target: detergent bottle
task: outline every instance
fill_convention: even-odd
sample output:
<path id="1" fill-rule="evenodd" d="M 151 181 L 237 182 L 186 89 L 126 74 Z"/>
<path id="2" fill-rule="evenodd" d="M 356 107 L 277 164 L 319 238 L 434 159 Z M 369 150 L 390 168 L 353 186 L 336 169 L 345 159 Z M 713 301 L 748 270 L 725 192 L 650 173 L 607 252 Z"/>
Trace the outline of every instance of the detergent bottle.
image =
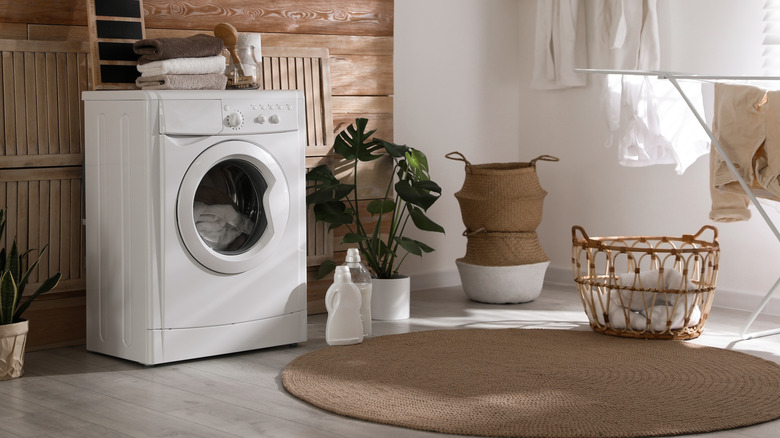
<path id="1" fill-rule="evenodd" d="M 349 267 L 352 282 L 357 286 L 361 296 L 361 318 L 363 326 L 363 333 L 364 337 L 370 337 L 372 333 L 371 298 L 372 288 L 371 275 L 367 268 L 361 262 L 361 256 L 358 248 L 348 248 L 344 266 Z"/>
<path id="2" fill-rule="evenodd" d="M 346 345 L 359 343 L 363 341 L 363 326 L 361 320 L 361 294 L 356 285 L 352 282 L 349 267 L 344 265 L 336 267 L 334 282 L 329 288 L 325 297 L 325 302 L 328 313 L 326 327 L 326 341 L 328 345 Z"/>

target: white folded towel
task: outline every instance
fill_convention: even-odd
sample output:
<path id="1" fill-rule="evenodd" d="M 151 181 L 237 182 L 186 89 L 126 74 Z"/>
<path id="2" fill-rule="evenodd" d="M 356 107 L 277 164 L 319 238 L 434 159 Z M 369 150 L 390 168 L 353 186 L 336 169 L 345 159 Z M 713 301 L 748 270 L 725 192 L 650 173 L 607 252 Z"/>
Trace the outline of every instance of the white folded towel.
<path id="1" fill-rule="evenodd" d="M 609 317 L 610 326 L 615 329 L 620 330 L 626 329 L 628 325 L 634 330 L 641 331 L 645 330 L 647 325 L 647 318 L 638 312 L 629 311 L 617 304 L 613 301 L 610 306 Z"/>
<path id="2" fill-rule="evenodd" d="M 140 64 L 136 67 L 142 77 L 146 77 L 170 74 L 200 74 L 223 73 L 226 67 L 226 60 L 224 56 L 220 55 L 203 57 L 193 58 L 174 58 L 151 62 L 144 64 Z"/>
<path id="3" fill-rule="evenodd" d="M 669 321 L 669 329 L 676 330 L 686 327 L 692 327 L 697 325 L 701 318 L 701 310 L 696 304 L 692 305 L 687 326 L 685 320 L 686 311 L 685 306 L 680 303 L 680 305 L 662 305 L 652 307 L 649 312 L 650 328 L 654 332 L 664 332 Z M 645 312 L 640 313 L 645 314 Z"/>
<path id="4" fill-rule="evenodd" d="M 638 275 L 633 272 L 624 273 L 617 276 L 617 285 L 634 289 L 675 290 L 688 290 L 695 289 L 696 285 L 685 279 L 681 273 L 674 269 L 665 269 L 662 276 L 660 270 L 653 270 L 641 271 Z M 652 292 L 629 290 L 619 290 L 623 305 L 634 311 L 642 311 L 658 305 L 669 305 L 676 301 L 676 294 L 656 293 Z"/>
<path id="5" fill-rule="evenodd" d="M 219 73 L 213 73 L 211 74 L 170 74 L 145 77 L 140 77 L 136 79 L 136 84 L 139 88 L 147 90 L 161 90 L 165 89 L 180 90 L 225 90 L 228 78 L 223 74 Z"/>

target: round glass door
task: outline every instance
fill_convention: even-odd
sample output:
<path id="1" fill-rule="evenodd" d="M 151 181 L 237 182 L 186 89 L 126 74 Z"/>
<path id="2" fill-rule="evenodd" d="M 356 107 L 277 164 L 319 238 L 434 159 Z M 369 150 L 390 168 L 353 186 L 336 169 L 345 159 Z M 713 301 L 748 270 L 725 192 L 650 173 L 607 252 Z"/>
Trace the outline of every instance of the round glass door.
<path id="1" fill-rule="evenodd" d="M 218 163 L 207 172 L 196 189 L 193 206 L 193 218 L 196 229 L 203 243 L 215 251 L 227 255 L 240 254 L 253 246 L 267 229 L 268 221 L 262 202 L 267 187 L 267 183 L 258 169 L 242 160 L 232 159 Z"/>
<path id="2" fill-rule="evenodd" d="M 281 169 L 271 155 L 259 146 L 247 142 L 229 141 L 212 146 L 201 154 L 191 165 L 182 181 L 177 202 L 177 220 L 182 241 L 192 256 L 205 267 L 217 272 L 230 274 L 244 272 L 256 266 L 271 253 L 284 231 L 289 213 L 289 194 Z"/>

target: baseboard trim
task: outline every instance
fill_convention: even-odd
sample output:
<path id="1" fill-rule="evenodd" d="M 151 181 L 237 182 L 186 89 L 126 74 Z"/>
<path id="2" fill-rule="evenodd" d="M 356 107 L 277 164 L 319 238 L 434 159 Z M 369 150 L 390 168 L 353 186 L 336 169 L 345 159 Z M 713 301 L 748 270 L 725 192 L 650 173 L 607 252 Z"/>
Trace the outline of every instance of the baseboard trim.
<path id="1" fill-rule="evenodd" d="M 759 294 L 755 294 L 732 290 L 716 288 L 716 290 L 713 306 L 717 307 L 743 311 L 750 313 L 755 312 L 764 296 Z M 546 274 L 545 280 L 545 284 L 561 286 L 573 285 L 574 273 L 569 269 L 558 267 L 549 267 Z M 763 315 L 780 316 L 780 293 L 771 298 L 761 314 Z"/>
<path id="2" fill-rule="evenodd" d="M 764 295 L 717 288 L 713 306 L 717 307 L 743 311 L 751 313 L 757 309 Z M 461 282 L 457 268 L 429 273 L 411 275 L 411 291 L 445 287 L 459 286 Z M 544 286 L 569 287 L 574 287 L 574 274 L 570 268 L 566 268 L 550 266 L 546 271 Z M 780 316 L 780 292 L 769 300 L 761 315 Z"/>
<path id="3" fill-rule="evenodd" d="M 461 285 L 460 277 L 456 268 L 429 273 L 417 274 L 411 275 L 410 282 L 410 287 L 412 291 L 436 288 L 457 286 Z"/>

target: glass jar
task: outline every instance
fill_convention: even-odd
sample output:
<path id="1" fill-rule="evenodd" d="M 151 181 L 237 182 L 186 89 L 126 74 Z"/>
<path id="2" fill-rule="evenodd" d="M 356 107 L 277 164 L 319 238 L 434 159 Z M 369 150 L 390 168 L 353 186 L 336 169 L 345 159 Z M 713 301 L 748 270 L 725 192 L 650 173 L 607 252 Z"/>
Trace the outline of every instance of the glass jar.
<path id="1" fill-rule="evenodd" d="M 248 45 L 238 45 L 225 49 L 226 55 L 229 62 L 225 70 L 225 74 L 228 78 L 227 85 L 227 89 L 244 89 L 248 88 L 255 89 L 260 87 L 258 62 L 254 56 L 255 50 L 254 46 Z"/>

